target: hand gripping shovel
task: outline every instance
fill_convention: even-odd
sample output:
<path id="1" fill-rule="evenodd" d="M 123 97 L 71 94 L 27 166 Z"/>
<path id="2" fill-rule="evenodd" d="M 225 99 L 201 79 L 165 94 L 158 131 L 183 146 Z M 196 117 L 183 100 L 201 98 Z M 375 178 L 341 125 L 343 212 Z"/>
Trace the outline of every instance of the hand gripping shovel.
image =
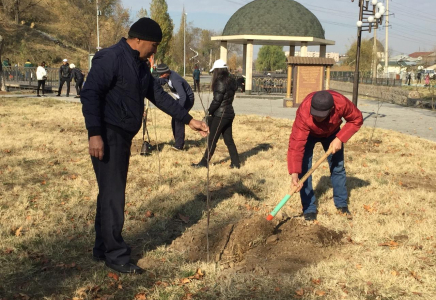
<path id="1" fill-rule="evenodd" d="M 285 196 L 275 208 L 267 217 L 267 220 L 270 221 L 273 219 L 278 212 L 286 203 L 290 198 L 292 194 L 294 194 L 298 188 L 298 186 L 293 186 L 291 189 L 290 193 Z M 332 149 L 329 148 L 328 150 L 312 167 L 299 181 L 301 184 L 305 182 L 308 178 L 319 166 L 332 152 Z"/>

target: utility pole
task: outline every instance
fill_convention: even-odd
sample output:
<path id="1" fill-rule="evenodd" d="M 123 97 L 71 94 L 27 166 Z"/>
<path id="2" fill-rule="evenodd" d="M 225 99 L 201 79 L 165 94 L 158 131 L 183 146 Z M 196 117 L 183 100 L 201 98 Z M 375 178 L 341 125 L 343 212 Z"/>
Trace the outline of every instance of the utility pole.
<path id="1" fill-rule="evenodd" d="M 100 13 L 98 4 L 98 0 L 96 0 L 96 8 L 97 24 L 97 48 L 96 48 L 98 52 L 101 48 L 100 49 L 99 33 L 99 17 Z"/>
<path id="2" fill-rule="evenodd" d="M 377 31 L 375 28 L 374 32 L 373 54 L 373 79 L 377 80 L 377 63 L 378 55 L 377 38 Z"/>
<path id="3" fill-rule="evenodd" d="M 386 77 L 389 78 L 388 65 L 389 60 L 388 53 L 388 44 L 389 24 L 389 0 L 386 0 L 386 12 L 385 31 L 385 65 Z"/>
<path id="4" fill-rule="evenodd" d="M 187 13 L 184 13 L 183 17 L 184 19 L 184 63 L 183 61 L 184 69 L 184 73 L 183 77 L 187 76 L 186 75 L 186 36 L 185 38 L 186 34 L 186 19 Z"/>

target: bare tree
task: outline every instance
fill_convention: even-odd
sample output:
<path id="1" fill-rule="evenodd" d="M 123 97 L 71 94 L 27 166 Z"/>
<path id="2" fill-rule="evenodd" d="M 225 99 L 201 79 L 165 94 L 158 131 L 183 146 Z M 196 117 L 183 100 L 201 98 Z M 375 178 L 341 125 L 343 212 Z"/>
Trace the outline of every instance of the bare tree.
<path id="1" fill-rule="evenodd" d="M 1 0 L 2 2 L 5 14 L 9 15 L 14 21 L 18 25 L 20 21 L 20 16 L 24 13 L 30 11 L 42 1 L 43 0 Z"/>

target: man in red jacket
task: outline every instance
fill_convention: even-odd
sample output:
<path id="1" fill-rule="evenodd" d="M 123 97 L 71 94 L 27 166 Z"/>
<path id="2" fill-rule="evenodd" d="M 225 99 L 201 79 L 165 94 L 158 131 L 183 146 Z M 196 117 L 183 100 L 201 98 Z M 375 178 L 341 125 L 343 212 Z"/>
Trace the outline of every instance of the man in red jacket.
<path id="1" fill-rule="evenodd" d="M 300 193 L 303 209 L 304 218 L 309 221 L 316 220 L 317 214 L 316 200 L 312 185 L 312 175 L 303 184 L 299 183 L 299 179 L 312 167 L 313 148 L 317 142 L 321 143 L 325 151 L 332 147 L 333 154 L 328 157 L 328 161 L 330 168 L 334 202 L 339 212 L 350 218 L 352 217 L 347 204 L 348 195 L 346 187 L 346 174 L 344 166 L 344 160 L 343 143 L 346 143 L 359 129 L 363 123 L 363 119 L 362 114 L 352 102 L 341 94 L 331 90 L 316 92 L 309 94 L 303 101 L 298 109 L 295 121 L 292 128 L 287 156 L 288 164 L 288 170 L 292 177 L 292 185 L 299 186 Z M 341 130 L 342 118 L 346 119 L 346 123 Z"/>

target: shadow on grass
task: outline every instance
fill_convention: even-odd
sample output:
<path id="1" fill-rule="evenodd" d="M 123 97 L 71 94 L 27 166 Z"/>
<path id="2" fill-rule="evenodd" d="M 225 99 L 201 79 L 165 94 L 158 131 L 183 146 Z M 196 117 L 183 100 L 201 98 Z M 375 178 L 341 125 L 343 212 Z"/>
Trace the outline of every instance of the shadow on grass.
<path id="1" fill-rule="evenodd" d="M 244 163 L 249 157 L 257 155 L 258 153 L 263 151 L 267 151 L 272 148 L 272 145 L 268 143 L 261 143 L 263 144 L 259 144 L 253 148 L 249 150 L 239 153 L 239 158 L 241 163 Z M 230 156 L 227 157 L 217 162 L 214 164 L 219 164 L 224 163 L 230 160 Z"/>
<path id="2" fill-rule="evenodd" d="M 351 176 L 347 176 L 346 181 L 346 185 L 348 193 L 349 198 L 352 194 L 352 190 L 370 185 L 370 182 L 361 179 L 356 177 Z M 319 198 L 326 193 L 328 189 L 332 188 L 331 180 L 330 176 L 322 176 L 319 181 L 315 189 L 315 195 L 318 201 Z M 349 199 L 347 199 L 348 204 L 349 203 Z"/>

